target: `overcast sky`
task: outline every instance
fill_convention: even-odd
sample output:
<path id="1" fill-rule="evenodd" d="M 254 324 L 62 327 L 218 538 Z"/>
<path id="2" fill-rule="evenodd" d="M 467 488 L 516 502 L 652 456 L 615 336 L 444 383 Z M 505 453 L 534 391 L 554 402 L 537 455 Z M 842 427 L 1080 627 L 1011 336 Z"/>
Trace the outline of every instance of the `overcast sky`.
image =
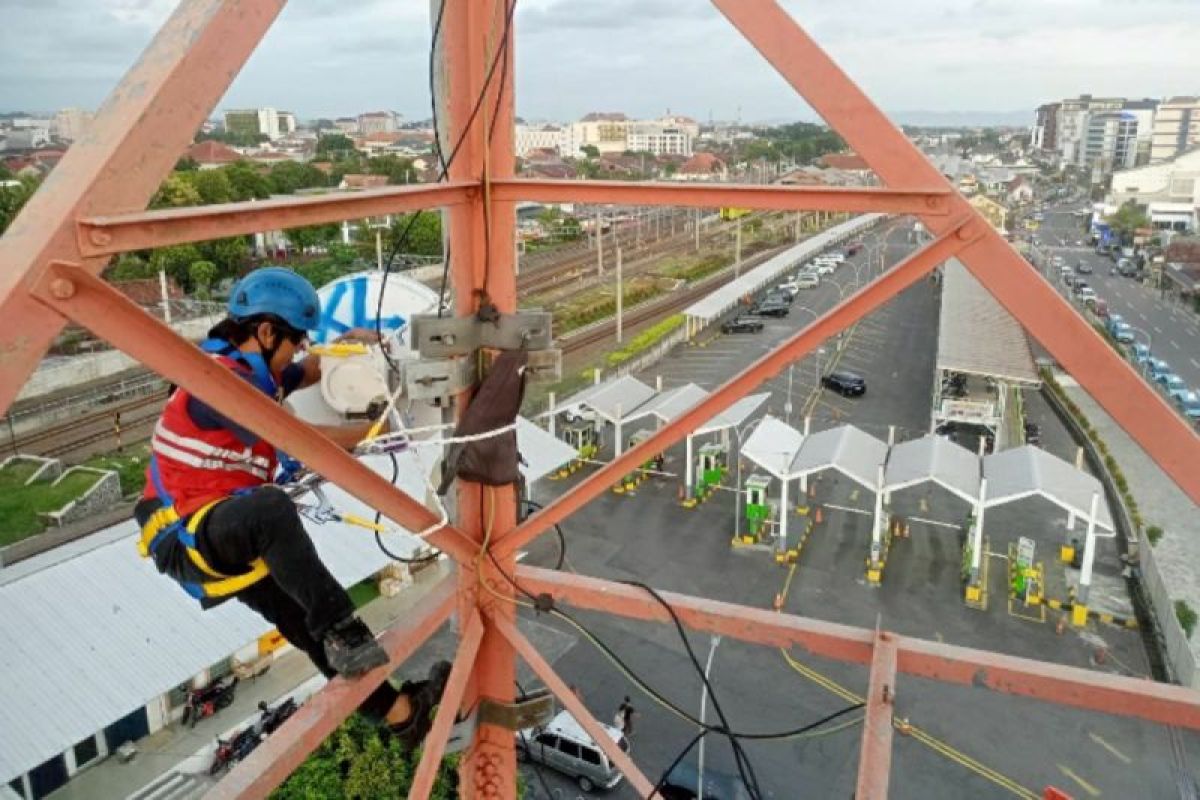
<path id="1" fill-rule="evenodd" d="M 885 110 L 893 112 L 1029 112 L 1041 102 L 1084 92 L 1142 97 L 1200 93 L 1200 0 L 782 0 L 784 5 Z M 639 117 L 674 111 L 703 119 L 778 120 L 812 118 L 812 113 L 706 0 L 517 0 L 517 112 L 525 118 L 571 120 L 591 110 L 619 110 Z M 427 118 L 428 0 L 297 0 L 288 6 L 217 108 L 267 106 L 295 111 L 301 118 L 344 115 L 388 107 L 410 118 Z M 67 106 L 96 107 L 174 7 L 172 0 L 0 0 L 0 110 L 50 111 Z"/>

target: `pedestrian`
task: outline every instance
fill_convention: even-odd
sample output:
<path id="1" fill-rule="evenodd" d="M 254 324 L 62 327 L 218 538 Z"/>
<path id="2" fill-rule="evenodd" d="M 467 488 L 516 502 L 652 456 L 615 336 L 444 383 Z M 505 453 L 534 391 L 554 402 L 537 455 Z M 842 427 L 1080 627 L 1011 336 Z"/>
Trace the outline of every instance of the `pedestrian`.
<path id="1" fill-rule="evenodd" d="M 133 513 L 143 532 L 138 549 L 207 610 L 233 597 L 260 614 L 291 644 L 306 653 L 323 675 L 353 678 L 387 663 L 388 658 L 368 627 L 356 616 L 352 600 L 320 559 L 291 499 L 271 483 L 281 458 L 274 446 L 181 388 L 172 393 L 154 430 L 145 490 Z M 309 281 L 284 267 L 270 267 L 253 271 L 232 289 L 227 318 L 216 325 L 201 346 L 218 363 L 277 402 L 321 379 L 320 358 L 314 354 L 295 360 L 306 347 L 307 332 L 320 326 L 320 300 Z M 394 687 L 387 680 L 367 698 L 362 710 L 383 722 L 402 740 L 415 747 L 427 732 L 450 666 L 441 661 L 430 670 L 429 680 Z M 343 426 L 314 426 L 339 446 L 351 449 L 367 434 L 372 421 Z M 375 333 L 356 328 L 342 338 L 377 342 Z"/>
<path id="2" fill-rule="evenodd" d="M 618 708 L 614 718 L 614 725 L 620 729 L 624 735 L 628 736 L 632 734 L 633 724 L 633 720 L 637 712 L 632 704 L 629 696 L 625 696 L 622 702 Z"/>

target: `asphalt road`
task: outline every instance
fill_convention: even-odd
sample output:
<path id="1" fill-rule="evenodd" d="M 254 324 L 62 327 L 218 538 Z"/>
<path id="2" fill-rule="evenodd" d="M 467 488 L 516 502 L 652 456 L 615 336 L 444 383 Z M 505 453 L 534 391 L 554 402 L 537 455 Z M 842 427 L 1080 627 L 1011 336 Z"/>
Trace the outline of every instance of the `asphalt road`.
<path id="1" fill-rule="evenodd" d="M 1087 246 L 1081 220 L 1069 213 L 1080 205 L 1049 207 L 1038 235 L 1043 249 L 1051 256 L 1061 255 L 1072 268 L 1081 260 L 1093 266 L 1093 273 L 1084 277 L 1100 297 L 1108 301 L 1110 312 L 1121 314 L 1128 323 L 1138 329 L 1138 342 L 1149 343 L 1155 356 L 1166 360 L 1177 374 L 1194 390 L 1200 390 L 1200 315 L 1174 301 L 1167 299 L 1157 290 L 1141 284 L 1137 279 L 1108 274 L 1115 264 L 1109 257 L 1096 254 L 1094 248 Z M 1054 269 L 1050 277 L 1061 288 Z"/>
<path id="2" fill-rule="evenodd" d="M 968 610 L 961 601 L 959 529 L 967 512 L 965 504 L 941 490 L 916 487 L 895 494 L 897 508 L 926 520 L 893 546 L 882 587 L 867 586 L 863 573 L 869 538 L 869 519 L 852 509 L 870 509 L 872 494 L 828 472 L 814 482 L 817 502 L 836 505 L 807 540 L 794 573 L 775 564 L 769 553 L 730 547 L 736 523 L 734 494 L 725 490 L 691 511 L 677 505 L 678 479 L 651 478 L 631 496 L 606 493 L 564 524 L 569 569 L 617 580 L 641 580 L 656 588 L 768 608 L 780 592 L 789 612 L 869 628 L 879 624 L 903 634 L 1125 674 L 1145 674 L 1148 668 L 1136 633 L 1105 627 L 1056 634 L 1052 618 L 1037 619 L 1007 605 L 1004 559 L 989 558 L 989 604 L 985 611 Z M 1175 797 L 1178 773 L 1164 728 L 1094 713 L 1080 712 L 980 690 L 905 678 L 898 684 L 897 713 L 919 727 L 918 735 L 895 737 L 890 796 L 897 798 L 1040 797 L 1043 786 L 1056 785 L 1077 797 Z M 920 436 L 928 429 L 937 331 L 937 293 L 932 283 L 921 281 L 858 325 L 839 352 L 836 341 L 769 381 L 768 411 L 797 425 L 809 410 L 816 430 L 849 421 L 883 440 L 895 425 L 897 441 Z M 866 687 L 866 668 L 812 658 L 795 649 L 790 663 L 778 650 L 725 640 L 716 645 L 712 672 L 718 698 L 734 730 L 788 730 L 843 707 Z M 681 347 L 642 379 L 661 374 L 667 387 L 693 381 L 711 389 L 811 319 L 801 308 L 823 311 L 879 269 L 878 258 L 891 265 L 912 249 L 905 226 L 895 225 L 863 238 L 869 247 L 819 288 L 800 294 L 789 318 L 768 321 L 762 334 L 713 336 L 701 346 Z M 694 729 L 635 690 L 623 675 L 572 630 L 543 616 L 529 622 L 575 638 L 554 662 L 561 676 L 580 687 L 590 708 L 606 722 L 627 693 L 640 713 L 631 737 L 634 759 L 654 781 L 694 734 Z M 853 727 L 816 738 L 745 744 L 767 798 L 852 796 L 862 728 Z M 693 714 L 698 714 L 701 685 L 673 628 L 587 613 L 580 618 L 653 686 Z M 1020 534 L 1036 539 L 1041 558 L 1052 559 L 1065 521 L 1048 503 L 1032 501 L 989 513 L 990 551 L 999 554 Z M 837 358 L 836 367 L 857 372 L 868 381 L 866 396 L 848 400 L 818 387 L 817 378 Z M 736 768 L 728 742 L 709 736 L 706 767 L 734 775 Z M 555 537 L 542 537 L 526 553 L 527 563 L 552 566 L 559 553 Z M 1042 435 L 1065 457 L 1070 439 L 1047 418 Z M 581 793 L 565 778 L 545 770 L 547 785 L 569 800 Z M 542 501 L 575 483 L 576 478 L 536 486 Z M 682 446 L 667 452 L 666 472 L 683 474 Z M 712 644 L 708 636 L 690 636 L 702 664 Z M 533 797 L 546 795 L 532 769 L 524 768 Z M 1184 745 L 1193 756 L 1200 751 L 1196 737 L 1187 735 Z M 634 797 L 624 783 L 608 796 Z M 1104 664 L 1092 663 L 1100 647 L 1108 653 Z"/>

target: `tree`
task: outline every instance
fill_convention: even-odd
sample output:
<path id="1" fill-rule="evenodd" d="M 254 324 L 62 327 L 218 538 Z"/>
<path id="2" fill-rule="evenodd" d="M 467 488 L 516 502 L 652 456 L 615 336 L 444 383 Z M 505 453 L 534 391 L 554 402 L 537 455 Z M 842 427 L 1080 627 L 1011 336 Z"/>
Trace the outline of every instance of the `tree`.
<path id="1" fill-rule="evenodd" d="M 389 184 L 399 185 L 419 182 L 419 177 L 411 159 L 404 158 L 391 154 L 368 159 L 366 168 L 369 174 L 388 175 Z"/>
<path id="2" fill-rule="evenodd" d="M 595 159 L 600 156 L 600 152 L 597 146 L 589 144 L 585 144 L 580 147 L 580 151 L 584 154 L 586 158 Z"/>
<path id="3" fill-rule="evenodd" d="M 39 178 L 27 177 L 18 178 L 18 186 L 0 186 L 0 234 L 7 230 L 12 221 L 37 189 L 41 182 Z"/>
<path id="4" fill-rule="evenodd" d="M 357 152 L 353 140 L 341 133 L 323 134 L 318 140 L 316 150 L 316 160 L 332 160 L 339 154 L 352 153 Z"/>
<path id="5" fill-rule="evenodd" d="M 189 156 L 184 156 L 177 161 L 173 171 L 180 172 L 187 172 L 199 170 L 199 163 Z"/>
<path id="6" fill-rule="evenodd" d="M 289 242 L 297 249 L 304 251 L 326 244 L 338 236 L 340 226 L 336 223 L 308 226 L 289 229 L 284 232 Z"/>
<path id="7" fill-rule="evenodd" d="M 208 299 L 211 286 L 217 276 L 217 268 L 213 262 L 205 260 L 198 260 L 191 263 L 188 269 L 188 274 L 192 285 L 197 295 L 203 299 Z"/>
<path id="8" fill-rule="evenodd" d="M 196 257 L 213 262 L 217 269 L 218 278 L 235 277 L 239 276 L 247 265 L 250 257 L 250 246 L 246 237 L 239 236 L 205 242 L 200 245 L 203 255 Z"/>
<path id="9" fill-rule="evenodd" d="M 104 273 L 104 278 L 115 282 L 144 279 L 154 277 L 154 273 L 147 261 L 133 253 L 123 253 L 116 258 Z"/>
<path id="10" fill-rule="evenodd" d="M 188 178 L 200 196 L 203 204 L 211 204 L 226 203 L 234 200 L 234 190 L 225 170 L 215 169 L 187 173 Z"/>
<path id="11" fill-rule="evenodd" d="M 246 161 L 238 161 L 220 168 L 228 179 L 232 189 L 234 200 L 243 201 L 254 199 L 267 199 L 271 194 L 271 183 L 258 168 Z"/>
<path id="12" fill-rule="evenodd" d="M 399 253 L 406 254 L 442 256 L 442 225 L 441 214 L 436 212 L 423 212 L 413 221 L 413 215 L 404 215 L 397 218 L 385 236 L 385 246 L 388 252 L 396 247 L 397 238 L 404 235 L 404 240 L 400 242 Z"/>
<path id="13" fill-rule="evenodd" d="M 190 286 L 190 277 L 189 270 L 192 263 L 203 259 L 201 252 L 194 244 L 184 244 L 165 247 L 154 250 L 151 255 L 149 263 L 151 274 L 155 274 L 163 270 L 181 286 Z"/>
<path id="14" fill-rule="evenodd" d="M 1151 222 L 1144 209 L 1132 200 L 1128 200 L 1114 213 L 1105 218 L 1112 230 L 1120 234 L 1123 241 L 1127 243 L 1131 241 L 1137 228 L 1151 228 Z"/>
<path id="15" fill-rule="evenodd" d="M 150 202 L 150 208 L 183 207 L 201 205 L 203 201 L 199 192 L 191 181 L 182 173 L 175 173 L 168 176 Z"/>
<path id="16" fill-rule="evenodd" d="M 325 173 L 310 164 L 304 164 L 288 160 L 279 162 L 271 167 L 268 178 L 272 192 L 280 194 L 292 194 L 301 189 L 323 186 L 327 186 Z"/>

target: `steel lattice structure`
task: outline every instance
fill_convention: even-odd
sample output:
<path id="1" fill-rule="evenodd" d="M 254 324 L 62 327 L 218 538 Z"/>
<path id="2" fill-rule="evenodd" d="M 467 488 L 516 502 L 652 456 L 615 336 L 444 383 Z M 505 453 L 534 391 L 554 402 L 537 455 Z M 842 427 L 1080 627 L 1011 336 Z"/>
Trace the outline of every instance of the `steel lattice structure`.
<path id="1" fill-rule="evenodd" d="M 837 332 L 864 317 L 951 256 L 958 258 L 1195 501 L 1200 502 L 1200 439 L 957 192 L 774 0 L 712 0 L 714 6 L 875 171 L 886 188 L 851 189 L 531 180 L 514 178 L 513 91 L 486 75 L 496 53 L 512 76 L 514 45 L 506 20 L 514 0 L 446 0 L 439 44 L 449 142 L 463 142 L 444 182 L 328 196 L 147 212 L 144 207 L 284 6 L 283 0 L 184 0 L 102 107 L 86 137 L 75 143 L 0 242 L 0 408 L 7 409 L 64 323 L 75 321 L 283 449 L 411 531 L 436 522 L 434 514 L 214 362 L 99 278 L 111 255 L 123 251 L 433 207 L 447 209 L 457 314 L 474 314 L 482 287 L 502 313 L 515 312 L 514 207 L 519 200 L 913 214 L 935 235 L 931 242 L 758 360 L 687 412 L 519 525 L 514 491 L 489 492 L 492 564 L 482 558 L 484 488 L 461 484 L 458 521 L 429 538 L 457 562 L 457 572 L 382 637 L 393 663 L 351 683 L 336 678 L 213 790 L 216 797 L 262 797 L 279 784 L 383 679 L 455 612 L 461 628 L 456 662 L 414 781 L 413 797 L 428 795 L 455 713 L 483 697 L 510 702 L 518 654 L 594 737 L 641 795 L 654 785 L 599 729 L 593 717 L 516 628 L 514 588 L 496 569 L 507 570 L 527 589 L 579 607 L 648 620 L 667 620 L 664 609 L 637 589 L 596 579 L 515 566 L 515 551 L 604 491 L 615 479 L 665 448 Z M 753 643 L 801 647 L 811 654 L 872 665 L 856 797 L 881 798 L 887 794 L 896 675 L 903 673 L 1200 730 L 1200 697 L 1190 690 L 679 595 L 664 594 L 686 625 Z M 468 798 L 512 798 L 516 772 L 512 732 L 482 724 L 462 762 L 461 791 Z M 477 97 L 485 111 L 471 125 Z"/>

